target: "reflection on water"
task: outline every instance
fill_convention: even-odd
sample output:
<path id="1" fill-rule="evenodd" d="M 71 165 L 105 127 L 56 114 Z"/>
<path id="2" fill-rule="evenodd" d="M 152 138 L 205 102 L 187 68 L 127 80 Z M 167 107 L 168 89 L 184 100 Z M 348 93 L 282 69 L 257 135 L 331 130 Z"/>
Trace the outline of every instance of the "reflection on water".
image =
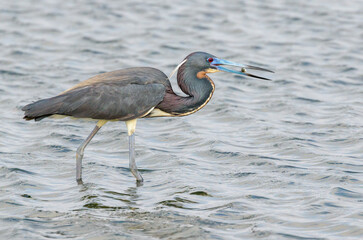
<path id="1" fill-rule="evenodd" d="M 0 129 L 0 175 L 1 239 L 43 239 L 47 238 L 80 239 L 254 239 L 361 239 L 363 235 L 362 221 L 363 139 L 361 16 L 361 1 L 351 1 L 343 4 L 339 1 L 276 1 L 272 3 L 253 1 L 212 2 L 204 0 L 171 2 L 100 1 L 96 0 L 58 3 L 53 1 L 4 1 L 0 13 L 0 102 L 2 121 Z M 270 68 L 276 71 L 274 82 L 268 82 L 220 73 L 212 74 L 217 89 L 210 103 L 197 114 L 181 118 L 144 119 L 139 121 L 136 136 L 137 163 L 146 182 L 138 187 L 128 168 L 128 141 L 124 123 L 112 122 L 100 130 L 85 151 L 83 167 L 84 182 L 79 185 L 75 182 L 75 150 L 96 125 L 91 121 L 64 119 L 47 119 L 36 123 L 23 121 L 20 108 L 31 101 L 56 95 L 80 81 L 99 73 L 132 66 L 150 66 L 159 68 L 168 75 L 187 54 L 197 50 L 206 51 L 224 59 Z M 172 79 L 173 87 L 177 89 L 176 80 Z"/>

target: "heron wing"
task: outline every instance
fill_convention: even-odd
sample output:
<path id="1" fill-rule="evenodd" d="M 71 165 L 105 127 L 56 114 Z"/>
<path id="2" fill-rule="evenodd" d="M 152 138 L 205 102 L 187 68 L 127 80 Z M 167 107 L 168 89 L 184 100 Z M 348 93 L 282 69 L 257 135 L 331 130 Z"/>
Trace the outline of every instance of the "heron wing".
<path id="1" fill-rule="evenodd" d="M 84 81 L 83 81 L 69 89 L 61 93 L 62 94 L 78 88 L 99 83 L 112 83 L 116 82 L 120 85 L 137 84 L 161 83 L 167 87 L 171 86 L 169 81 L 167 77 L 164 73 L 157 69 L 149 67 L 135 67 L 133 68 L 127 68 L 119 70 L 99 74 Z"/>
<path id="2" fill-rule="evenodd" d="M 141 84 L 124 84 L 116 82 L 110 82 L 106 83 L 102 82 L 97 84 L 88 85 L 74 89 L 56 97 L 60 98 L 62 103 L 58 110 L 52 114 L 57 114 L 71 116 L 78 118 L 84 118 L 103 119 L 110 120 L 115 119 L 124 121 L 144 116 L 146 114 L 163 100 L 165 93 L 165 86 L 159 83 Z"/>
<path id="3" fill-rule="evenodd" d="M 37 121 L 49 116 L 56 114 L 83 118 L 128 120 L 144 116 L 149 111 L 157 105 L 163 100 L 166 89 L 172 88 L 166 75 L 162 72 L 154 68 L 144 67 L 140 68 L 129 68 L 100 74 L 82 82 L 57 96 L 47 99 L 43 99 L 25 106 L 21 109 L 26 112 L 24 118 L 28 120 L 34 119 Z"/>

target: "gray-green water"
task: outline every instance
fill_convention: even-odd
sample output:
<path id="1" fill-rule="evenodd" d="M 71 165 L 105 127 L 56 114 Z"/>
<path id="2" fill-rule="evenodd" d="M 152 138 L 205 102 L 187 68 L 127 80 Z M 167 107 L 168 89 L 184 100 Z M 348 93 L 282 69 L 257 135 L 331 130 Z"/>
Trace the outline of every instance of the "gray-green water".
<path id="1" fill-rule="evenodd" d="M 357 0 L 347 1 L 202 1 L 82 1 L 12 1 L 0 0 L 0 239 L 292 239 L 363 239 L 363 233 L 363 48 L 363 3 Z M 124 122 L 115 122 L 106 124 L 84 152 L 84 186 L 75 183 L 75 150 L 95 126 L 95 122 L 66 119 L 46 119 L 38 123 L 22 121 L 21 107 L 34 100 L 53 96 L 81 81 L 101 72 L 134 66 L 153 66 L 169 74 L 186 55 L 197 50 L 202 50 L 228 60 L 271 68 L 276 71 L 275 80 L 271 82 L 248 79 L 225 73 L 210 74 L 216 85 L 216 91 L 210 103 L 196 114 L 181 118 L 144 119 L 138 122 L 136 140 L 137 162 L 145 180 L 144 186 L 138 187 L 128 168 L 128 144 Z"/>

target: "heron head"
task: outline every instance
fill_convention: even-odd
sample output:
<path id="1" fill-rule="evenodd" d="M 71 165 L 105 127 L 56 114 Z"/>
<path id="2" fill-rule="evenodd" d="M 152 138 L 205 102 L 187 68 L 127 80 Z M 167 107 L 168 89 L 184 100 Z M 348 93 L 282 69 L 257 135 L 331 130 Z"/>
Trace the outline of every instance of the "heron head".
<path id="1" fill-rule="evenodd" d="M 228 72 L 247 76 L 265 80 L 270 80 L 270 79 L 247 72 L 250 70 L 259 71 L 263 71 L 273 73 L 273 71 L 266 69 L 254 66 L 242 64 L 237 63 L 218 58 L 208 53 L 202 52 L 194 52 L 186 57 L 184 61 L 189 66 L 197 69 L 206 73 L 211 73 L 223 71 L 224 72 Z M 229 69 L 224 66 L 231 66 L 240 68 L 240 71 Z"/>

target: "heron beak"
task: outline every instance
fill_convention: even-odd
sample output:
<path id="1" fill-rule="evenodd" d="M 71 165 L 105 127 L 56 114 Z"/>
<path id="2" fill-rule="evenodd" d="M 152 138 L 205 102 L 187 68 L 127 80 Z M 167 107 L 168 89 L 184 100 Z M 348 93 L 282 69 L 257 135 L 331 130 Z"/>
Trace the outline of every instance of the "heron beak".
<path id="1" fill-rule="evenodd" d="M 260 76 L 255 75 L 247 72 L 248 70 L 261 71 L 267 72 L 274 73 L 273 71 L 266 69 L 254 66 L 241 64 L 228 61 L 223 59 L 213 58 L 213 60 L 210 64 L 212 68 L 211 67 L 209 72 L 214 72 L 221 71 L 233 73 L 247 76 L 265 80 L 272 80 L 267 78 Z M 225 65 L 239 67 L 242 69 L 239 71 L 229 69 L 222 66 L 220 65 Z"/>

